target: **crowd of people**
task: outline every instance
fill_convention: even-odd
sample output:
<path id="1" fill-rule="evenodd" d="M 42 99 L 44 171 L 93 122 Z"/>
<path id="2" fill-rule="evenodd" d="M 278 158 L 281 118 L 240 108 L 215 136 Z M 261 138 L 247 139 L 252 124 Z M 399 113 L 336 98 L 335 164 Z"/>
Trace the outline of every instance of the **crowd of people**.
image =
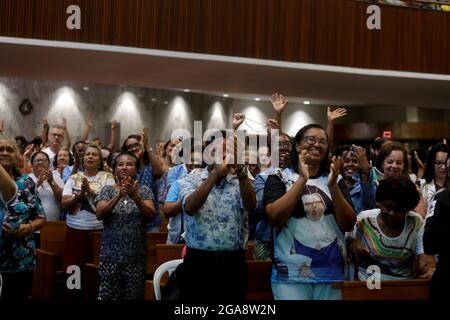
<path id="1" fill-rule="evenodd" d="M 362 0 L 362 1 L 374 3 L 387 4 L 391 5 L 407 7 L 423 9 L 441 11 L 450 11 L 450 1 L 446 0 Z"/>
<path id="2" fill-rule="evenodd" d="M 33 271 L 38 263 L 34 249 L 39 246 L 39 231 L 47 221 L 66 220 L 67 227 L 64 254 L 64 267 L 81 266 L 92 261 L 92 232 L 102 230 L 99 276 L 100 282 L 98 300 L 138 300 L 144 298 L 146 270 L 145 232 L 159 232 L 162 218 L 169 219 L 167 244 L 185 244 L 183 263 L 176 269 L 181 300 L 208 301 L 222 299 L 245 300 L 248 273 L 245 252 L 249 241 L 254 243 L 254 259 L 273 261 L 271 284 L 274 298 L 278 300 L 304 300 L 341 299 L 341 290 L 331 287 L 333 282 L 368 278 L 367 269 L 374 264 L 380 268 L 382 280 L 431 279 L 432 299 L 444 298 L 445 286 L 450 283 L 448 274 L 449 252 L 444 240 L 450 225 L 449 149 L 445 139 L 425 150 L 408 150 L 404 144 L 382 137 L 376 138 L 369 150 L 355 144 L 335 146 L 333 142 L 333 126 L 335 120 L 346 115 L 346 108 L 328 109 L 327 129 L 313 123 L 300 128 L 293 138 L 282 131 L 281 116 L 289 102 L 282 95 L 274 94 L 271 99 L 275 116 L 267 121 L 267 135 L 272 142 L 254 152 L 246 151 L 243 164 L 236 160 L 240 141 L 227 138 L 223 131 L 217 131 L 214 139 L 207 141 L 172 139 L 156 145 L 155 150 L 150 146 L 148 128 L 127 137 L 118 151 L 115 137 L 116 121 L 112 125 L 111 143 L 106 148 L 99 138 L 88 140 L 92 121 L 88 119 L 83 138 L 72 145 L 66 129 L 67 124 L 50 126 L 45 120 L 41 137 L 28 143 L 24 137 L 11 138 L 2 132 L 0 138 L 0 248 L 1 298 L 27 300 L 30 296 Z M 191 147 L 191 161 L 175 165 L 175 160 L 187 142 Z M 221 155 L 220 161 L 206 164 L 201 151 L 207 149 Z M 232 130 L 237 131 L 246 118 L 246 114 L 234 114 Z M 271 164 L 273 147 L 280 158 L 276 167 Z M 74 289 L 69 295 L 75 298 L 81 294 Z"/>

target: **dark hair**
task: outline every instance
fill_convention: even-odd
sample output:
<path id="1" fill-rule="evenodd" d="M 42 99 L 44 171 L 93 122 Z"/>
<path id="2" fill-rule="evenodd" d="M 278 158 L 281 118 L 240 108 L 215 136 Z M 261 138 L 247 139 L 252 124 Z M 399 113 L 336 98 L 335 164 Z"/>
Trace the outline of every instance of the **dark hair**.
<path id="1" fill-rule="evenodd" d="M 376 203 L 382 203 L 387 199 L 391 200 L 397 204 L 399 208 L 402 208 L 408 211 L 412 210 L 416 207 L 420 200 L 420 196 L 415 184 L 411 181 L 409 177 L 405 176 L 400 176 L 396 177 L 391 177 L 381 180 L 376 192 Z"/>
<path id="2" fill-rule="evenodd" d="M 141 135 L 135 134 L 131 134 L 125 139 L 122 145 L 122 152 L 127 152 L 128 150 L 127 145 L 127 141 L 130 139 L 135 139 L 140 142 L 141 140 Z M 150 160 L 148 155 L 147 152 L 144 152 L 143 155 L 144 164 L 146 165 L 150 163 Z"/>
<path id="3" fill-rule="evenodd" d="M 437 143 L 432 146 L 428 153 L 426 161 L 426 167 L 423 178 L 425 179 L 427 183 L 430 183 L 434 178 L 434 163 L 436 156 L 437 152 L 443 152 L 449 154 L 449 148 L 446 144 L 442 143 Z"/>
<path id="4" fill-rule="evenodd" d="M 333 151 L 332 155 L 338 157 L 340 156 L 344 156 L 351 150 L 351 146 L 349 145 L 343 145 L 336 147 Z"/>
<path id="5" fill-rule="evenodd" d="M 49 164 L 50 164 L 50 159 L 48 155 L 48 154 L 43 151 L 37 151 L 33 153 L 30 159 L 30 163 L 33 163 L 35 158 L 38 154 L 42 154 L 45 155 L 46 158 Z"/>
<path id="6" fill-rule="evenodd" d="M 36 137 L 29 143 L 32 144 L 40 148 L 42 144 L 42 139 L 40 137 Z"/>
<path id="7" fill-rule="evenodd" d="M 304 137 L 305 133 L 310 129 L 314 128 L 321 129 L 325 134 L 328 142 L 328 136 L 326 132 L 320 125 L 316 124 L 308 124 L 303 127 L 299 130 L 295 136 L 292 144 L 291 159 L 291 165 L 295 172 L 299 171 L 298 170 L 298 155 L 299 155 L 297 151 L 296 144 L 300 142 Z M 329 144 L 327 147 L 326 154 L 324 158 L 320 163 L 319 168 L 319 176 L 328 171 L 329 161 L 329 156 L 328 158 L 329 150 Z"/>
<path id="8" fill-rule="evenodd" d="M 83 144 L 87 145 L 86 141 L 82 140 L 79 140 L 75 142 L 72 147 L 72 153 L 74 156 L 76 152 L 75 151 L 75 147 L 79 144 Z"/>
<path id="9" fill-rule="evenodd" d="M 407 173 L 409 170 L 409 164 L 407 152 L 401 143 L 394 141 L 393 141 L 383 145 L 376 159 L 376 167 L 379 171 L 384 173 L 384 171 L 382 167 L 382 165 L 386 157 L 388 157 L 392 152 L 397 150 L 402 152 L 403 154 L 404 170 L 402 173 L 403 174 Z"/>
<path id="10" fill-rule="evenodd" d="M 373 142 L 372 144 L 372 148 L 375 150 L 380 150 L 384 144 L 385 142 L 392 141 L 389 138 L 385 137 L 376 137 Z"/>
<path id="11" fill-rule="evenodd" d="M 98 170 L 101 171 L 105 170 L 104 169 L 103 157 L 102 156 L 101 149 L 95 144 L 87 144 L 85 150 L 87 151 L 88 148 L 94 148 L 99 152 L 100 162 Z M 86 152 L 84 153 L 86 154 Z"/>
<path id="12" fill-rule="evenodd" d="M 70 151 L 65 147 L 61 147 L 60 149 L 55 155 L 53 162 L 53 166 L 55 169 L 57 168 L 58 156 L 59 151 L 63 150 L 68 152 L 69 156 L 69 161 L 68 165 L 71 166 L 74 164 L 74 158 Z"/>
<path id="13" fill-rule="evenodd" d="M 128 151 L 122 151 L 115 157 L 113 162 L 112 164 L 113 174 L 115 171 L 118 163 L 118 159 L 122 156 L 130 156 L 135 164 L 136 169 L 136 173 L 139 172 L 140 168 L 140 163 L 139 159 L 137 159 L 136 155 Z"/>

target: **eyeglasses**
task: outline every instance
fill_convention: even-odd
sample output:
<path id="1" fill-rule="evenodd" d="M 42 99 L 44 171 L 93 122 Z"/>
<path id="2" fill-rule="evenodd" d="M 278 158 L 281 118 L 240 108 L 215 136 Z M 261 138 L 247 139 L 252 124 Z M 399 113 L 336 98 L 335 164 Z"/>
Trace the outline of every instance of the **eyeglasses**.
<path id="1" fill-rule="evenodd" d="M 291 149 L 291 145 L 292 146 L 290 142 L 284 142 L 280 143 L 274 143 L 274 147 L 276 148 Z"/>
<path id="2" fill-rule="evenodd" d="M 135 144 L 131 144 L 126 146 L 127 150 L 132 150 L 140 148 L 141 144 L 140 146 L 140 143 L 133 143 Z"/>
<path id="3" fill-rule="evenodd" d="M 439 167 L 444 166 L 442 165 L 447 166 L 447 162 L 445 161 L 434 161 L 434 164 Z"/>
<path id="4" fill-rule="evenodd" d="M 33 163 L 37 163 L 35 164 L 40 163 L 48 163 L 48 160 L 46 159 L 35 159 L 34 158 Z"/>
<path id="5" fill-rule="evenodd" d="M 14 152 L 14 148 L 7 146 L 5 147 L 0 147 L 0 152 L 2 152 L 6 151 L 8 153 L 12 153 Z"/>
<path id="6" fill-rule="evenodd" d="M 63 134 L 51 133 L 51 135 L 55 137 L 60 138 L 64 137 L 64 135 Z"/>
<path id="7" fill-rule="evenodd" d="M 323 147 L 327 147 L 328 145 L 328 141 L 325 139 L 320 139 L 314 136 L 305 136 L 303 139 L 306 143 L 310 145 L 315 145 L 313 144 L 319 143 L 319 145 Z"/>

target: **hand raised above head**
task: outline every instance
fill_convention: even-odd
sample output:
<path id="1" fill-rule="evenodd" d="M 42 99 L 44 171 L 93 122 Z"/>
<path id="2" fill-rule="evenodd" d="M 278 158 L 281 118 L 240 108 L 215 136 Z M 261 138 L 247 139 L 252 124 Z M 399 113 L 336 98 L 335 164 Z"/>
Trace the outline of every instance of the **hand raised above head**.
<path id="1" fill-rule="evenodd" d="M 279 131 L 280 127 L 280 126 L 277 120 L 271 118 L 269 119 L 268 119 L 266 123 L 268 130 L 274 129 L 278 129 Z"/>
<path id="2" fill-rule="evenodd" d="M 279 114 L 283 112 L 286 107 L 288 103 L 288 101 L 283 95 L 276 93 L 275 92 L 272 96 L 271 101 L 273 108 L 277 114 Z"/>
<path id="3" fill-rule="evenodd" d="M 327 110 L 327 118 L 329 122 L 332 122 L 337 119 L 342 117 L 346 116 L 347 112 L 347 109 L 345 108 L 338 108 L 332 111 L 331 112 L 331 107 L 328 107 Z"/>
<path id="4" fill-rule="evenodd" d="M 233 116 L 232 126 L 233 130 L 237 130 L 242 123 L 243 123 L 245 119 L 245 115 L 240 113 L 235 113 Z"/>

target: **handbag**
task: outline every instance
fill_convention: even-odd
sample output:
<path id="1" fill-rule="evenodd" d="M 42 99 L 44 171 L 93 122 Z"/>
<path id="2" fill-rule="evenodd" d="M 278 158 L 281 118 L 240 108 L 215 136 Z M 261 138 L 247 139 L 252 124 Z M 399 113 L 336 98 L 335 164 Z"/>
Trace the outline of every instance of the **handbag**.
<path id="1" fill-rule="evenodd" d="M 180 300 L 180 279 L 182 271 L 180 271 L 182 267 L 183 263 L 182 263 L 177 266 L 177 268 L 172 273 L 169 278 L 169 279 L 161 291 L 161 300 L 165 300 L 172 301 Z"/>

